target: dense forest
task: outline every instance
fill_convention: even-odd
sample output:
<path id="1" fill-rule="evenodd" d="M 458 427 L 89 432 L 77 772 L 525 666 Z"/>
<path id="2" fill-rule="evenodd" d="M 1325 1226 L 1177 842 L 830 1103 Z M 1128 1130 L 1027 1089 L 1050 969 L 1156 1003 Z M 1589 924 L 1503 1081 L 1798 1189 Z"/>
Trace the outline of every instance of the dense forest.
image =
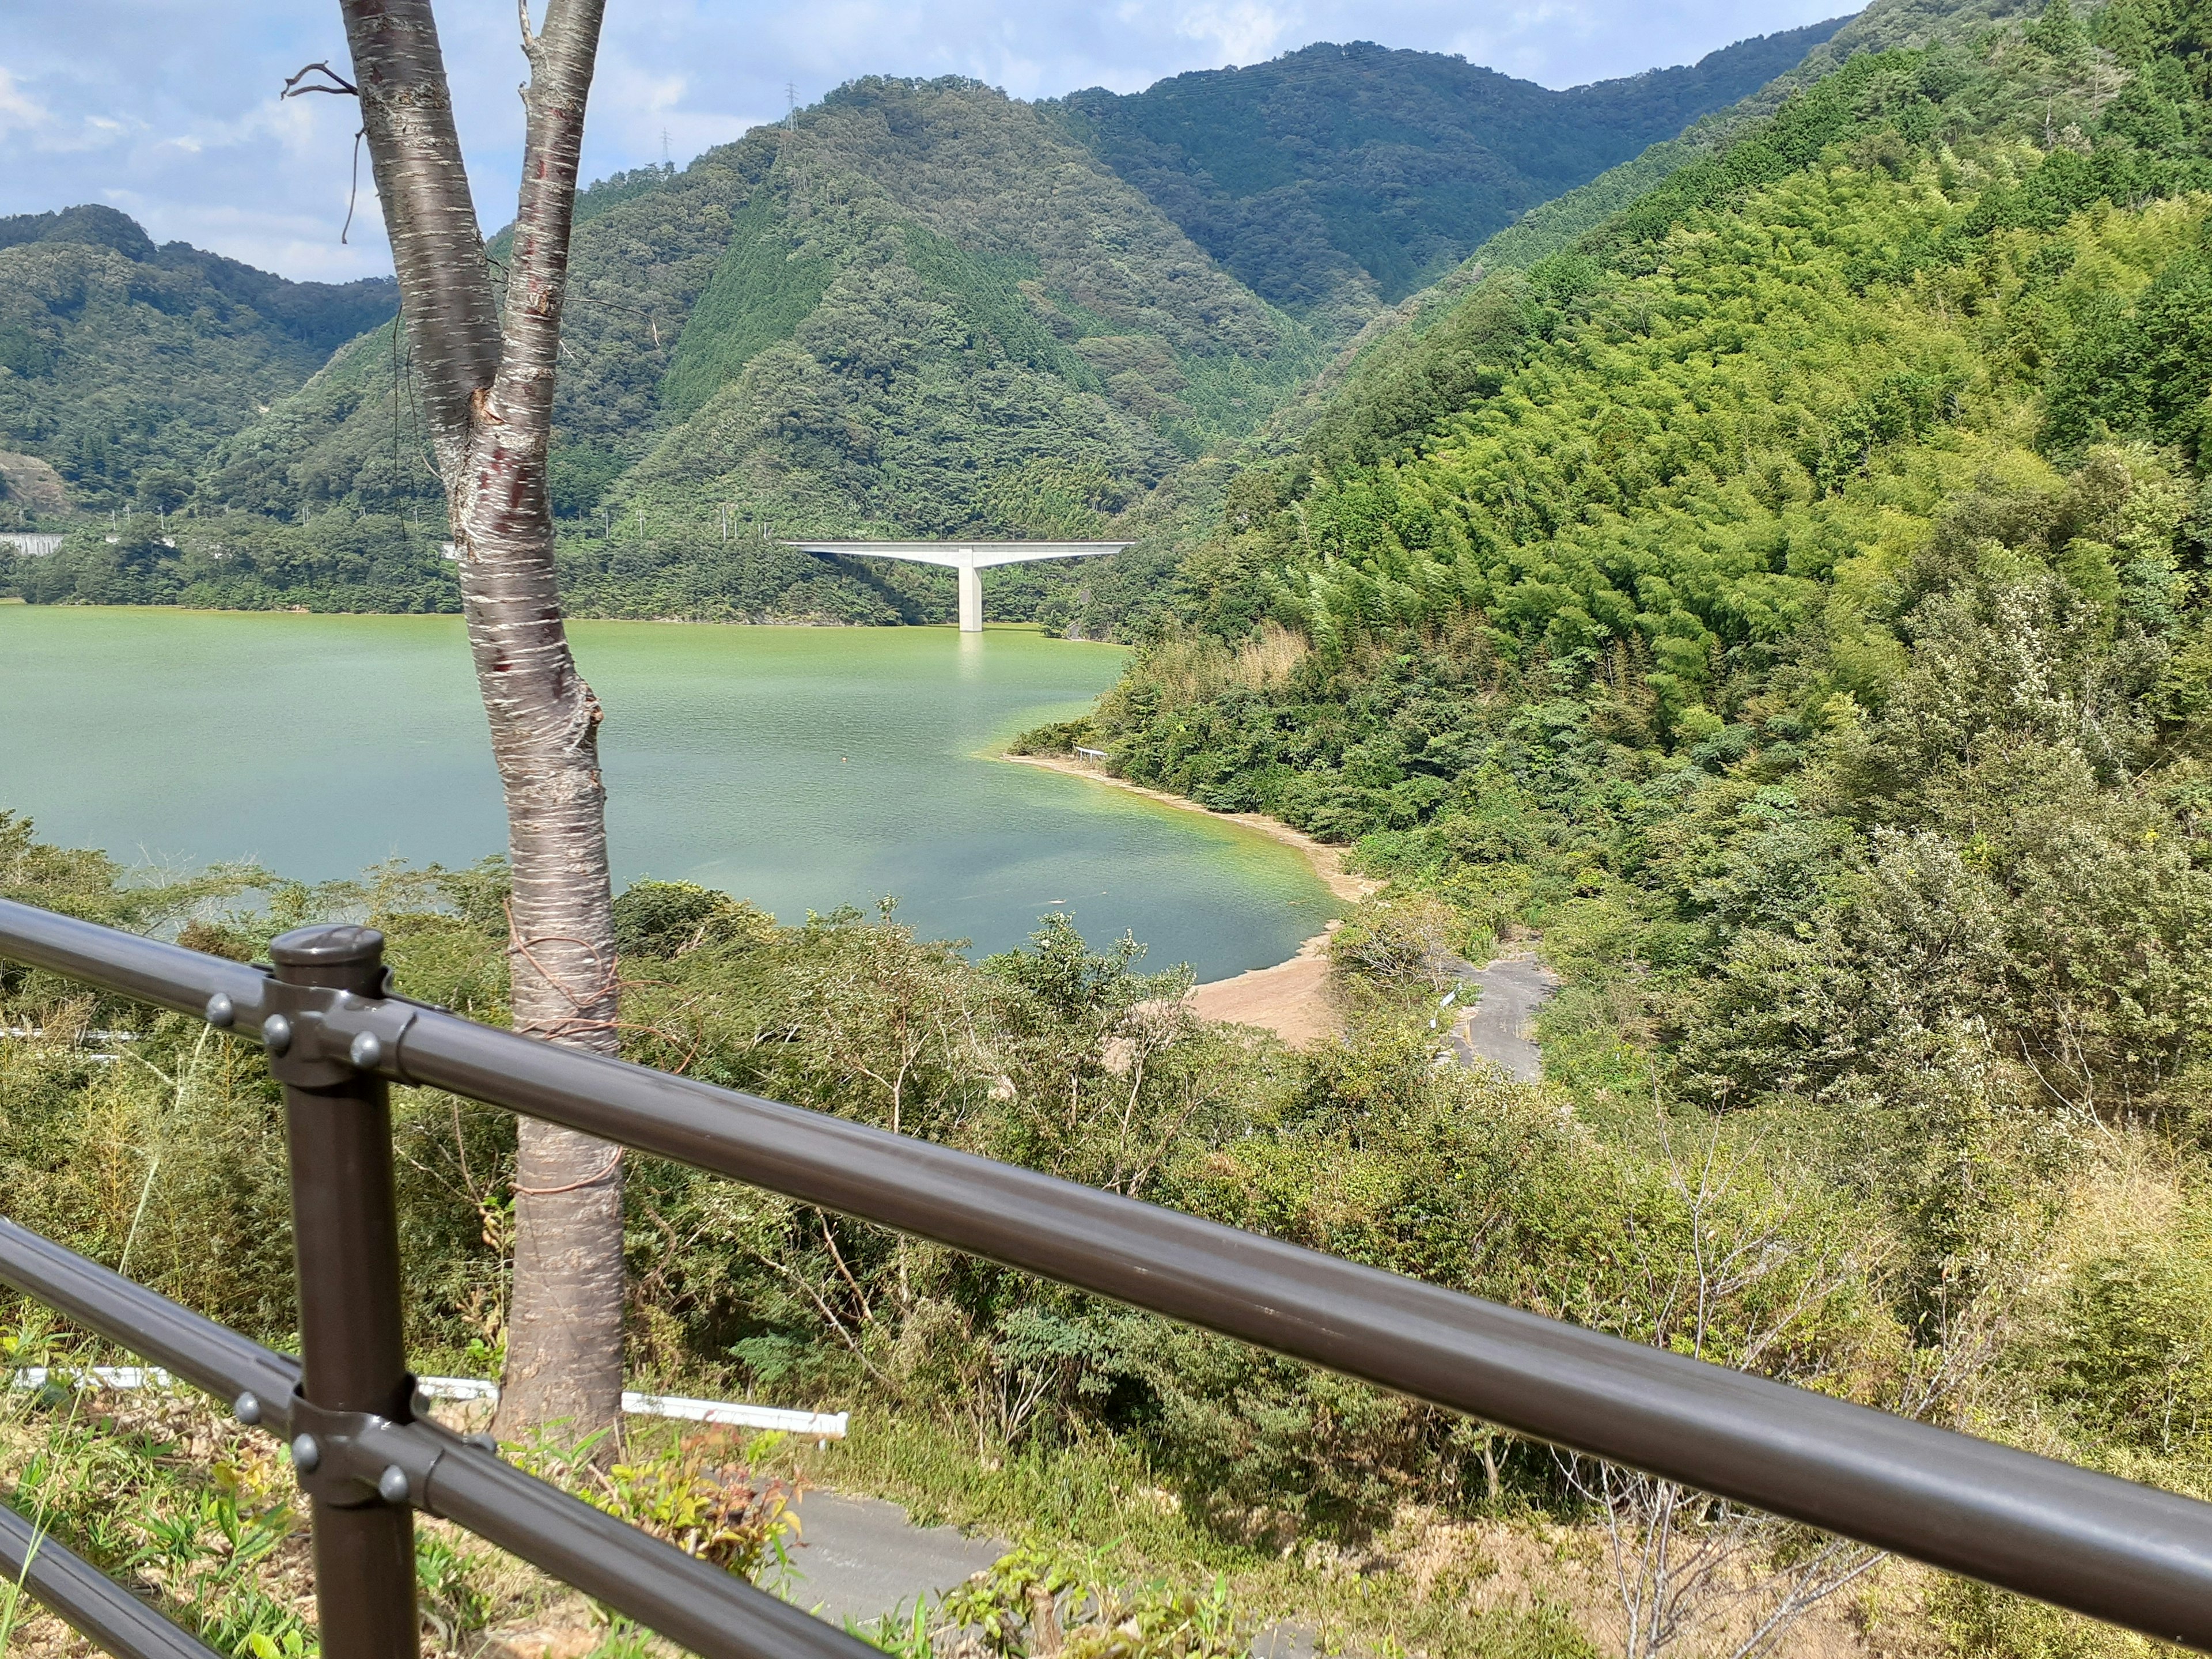
<path id="1" fill-rule="evenodd" d="M 1438 957 L 1532 935 L 1568 984 L 1544 1020 L 1548 1073 L 1593 1130 L 1647 1150 L 1708 1134 L 1763 1168 L 1791 1167 L 1794 1203 L 1835 1203 L 1907 1367 L 1983 1343 L 1991 1368 L 1957 1410 L 1978 1429 L 2194 1492 L 2212 1468 L 2200 1356 L 2212 1325 L 2205 1216 L 2212 858 L 2203 817 L 2212 493 L 2203 483 L 2212 336 L 2206 221 L 2212 123 L 2201 7 L 2119 0 L 2085 17 L 2053 0 L 2033 20 L 1860 56 L 1546 258 L 1475 281 L 1417 337 L 1355 368 L 1290 454 L 1237 478 L 1214 534 L 1178 574 L 1180 617 L 1088 721 L 1032 735 L 1035 747 L 1103 747 L 1125 776 L 1351 842 L 1393 896 L 1351 949 L 1416 982 Z M 1968 1649 L 2069 1651 L 2086 1638 L 1984 1601 Z"/>
<path id="2" fill-rule="evenodd" d="M 1095 88 L 1072 94 L 1055 107 L 1072 130 L 1118 173 L 1161 206 L 1193 240 L 1264 297 L 1331 332 L 1346 331 L 1443 274 L 1504 225 L 1790 71 L 1846 20 L 1840 18 L 1739 42 L 1690 65 L 1557 92 L 1441 54 L 1387 49 L 1370 43 L 1318 44 L 1252 67 L 1186 72 L 1128 96 Z"/>
<path id="3" fill-rule="evenodd" d="M 1143 544 L 1110 568 L 1030 569 L 990 584 L 993 614 L 1096 634 L 1137 632 L 1238 456 L 1413 271 L 1447 264 L 1515 213 L 1759 85 L 1832 32 L 1826 24 L 1729 48 L 1697 65 L 1556 94 L 1435 54 L 1316 47 L 1206 93 L 1168 82 L 1179 141 L 1218 156 L 1267 129 L 1271 152 L 1316 157 L 1306 214 L 1344 218 L 1346 180 L 1394 167 L 1428 204 L 1341 234 L 1382 264 L 1322 309 L 1244 280 L 1273 262 L 1193 234 L 1183 185 L 1127 159 L 1147 106 L 1030 106 L 970 82 L 866 79 L 690 164 L 606 179 L 582 194 L 558 398 L 555 488 L 571 606 L 581 614 L 854 622 L 938 621 L 950 612 L 950 581 L 789 555 L 775 535 L 1135 536 Z M 121 215 L 92 208 L 21 222 L 0 258 L 167 271 L 222 289 L 228 308 L 171 294 L 87 314 L 67 364 L 52 355 L 73 301 L 53 296 L 13 349 L 0 316 L 0 441 L 52 465 L 89 516 L 32 513 L 44 528 L 76 530 L 62 562 L 0 564 L 0 588 L 34 601 L 285 605 L 340 610 L 450 608 L 458 597 L 440 562 L 441 511 L 410 366 L 389 322 L 390 284 L 325 295 L 178 247 L 158 251 Z M 238 354 L 278 326 L 293 330 L 250 371 Z M 1347 125 L 1334 108 L 1355 83 L 1363 117 Z M 15 416 L 7 387 L 45 399 Z M 1527 149 L 1539 109 L 1548 149 Z"/>
<path id="4" fill-rule="evenodd" d="M 177 242 L 156 247 L 136 222 L 110 207 L 82 206 L 56 213 L 0 217 L 0 447 L 44 460 L 67 482 L 78 507 L 102 514 L 130 504 L 163 513 L 190 502 L 210 444 L 299 386 L 344 343 L 392 315 L 397 286 L 387 277 L 340 285 L 290 282 Z"/>

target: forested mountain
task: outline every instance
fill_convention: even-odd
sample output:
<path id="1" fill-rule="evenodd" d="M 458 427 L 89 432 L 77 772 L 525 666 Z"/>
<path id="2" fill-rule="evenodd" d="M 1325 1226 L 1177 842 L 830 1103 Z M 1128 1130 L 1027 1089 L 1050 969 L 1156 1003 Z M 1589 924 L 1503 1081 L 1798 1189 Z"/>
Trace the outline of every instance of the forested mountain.
<path id="1" fill-rule="evenodd" d="M 1573 240 L 1654 188 L 1674 172 L 1733 143 L 1748 129 L 1770 118 L 1784 102 L 1858 53 L 1968 42 L 1978 32 L 2036 11 L 2038 0 L 1875 0 L 1791 66 L 1734 105 L 1713 111 L 1624 163 L 1538 206 L 1478 247 L 1468 264 L 1470 268 L 1523 267 L 1569 246 Z"/>
<path id="2" fill-rule="evenodd" d="M 1140 185 L 1182 202 L 1188 188 L 1132 164 L 1143 105 L 1030 106 L 971 82 L 868 79 L 690 164 L 606 179 L 581 196 L 557 416 L 555 486 L 571 602 L 584 611 L 880 621 L 934 619 L 950 601 L 945 580 L 914 568 L 838 566 L 775 548 L 769 532 L 1141 536 L 1146 545 L 1108 568 L 1015 573 L 993 584 L 997 612 L 1124 629 L 1157 601 L 1188 526 L 1210 514 L 1239 446 L 1324 365 L 1326 343 L 1374 311 L 1379 289 L 1364 273 L 1308 325 L 1269 301 L 1190 237 Z M 1315 48 L 1227 82 L 1185 76 L 1164 94 L 1185 137 L 1212 121 L 1222 146 L 1307 155 L 1299 213 L 1355 216 L 1346 191 L 1383 179 L 1396 209 L 1360 221 L 1355 240 L 1390 291 L 1531 200 L 1765 78 L 1829 31 L 1823 26 L 1732 47 L 1697 66 L 1555 94 L 1431 54 Z M 411 608 L 453 605 L 455 586 L 436 556 L 437 491 L 400 343 L 387 326 L 359 336 L 289 396 L 230 374 L 234 409 L 200 412 L 191 526 L 128 559 L 90 541 L 15 581 L 27 596 Z M 168 473 L 153 501 L 184 493 Z M 330 516 L 307 546 L 297 526 Z M 273 291 L 249 296 L 281 318 Z"/>
<path id="3" fill-rule="evenodd" d="M 397 287 L 389 278 L 334 284 L 291 282 L 178 242 L 156 247 L 136 222 L 108 207 L 82 206 L 56 213 L 0 217 L 0 448 L 33 455 L 55 467 L 84 507 L 99 510 L 134 502 L 164 509 L 185 501 L 211 446 L 306 381 L 337 347 L 393 313 Z"/>
<path id="4" fill-rule="evenodd" d="M 824 614 L 865 621 L 937 614 L 942 581 L 910 569 L 871 574 L 759 546 L 762 526 L 820 534 L 1090 535 L 1192 457 L 1250 430 L 1320 365 L 1307 331 L 1223 271 L 1149 203 L 1029 106 L 971 82 L 867 80 L 676 172 L 635 173 L 596 187 L 581 199 L 557 416 L 556 508 L 580 526 L 599 516 L 602 540 L 570 547 L 572 588 L 582 605 L 641 614 Z M 264 514 L 404 507 L 434 490 L 405 379 L 389 329 L 355 342 L 307 386 L 220 447 L 202 480 L 206 506 Z"/>
<path id="5" fill-rule="evenodd" d="M 1788 1161 L 1799 1191 L 1846 1194 L 1887 1259 L 1884 1294 L 1929 1363 L 1972 1325 L 2007 1355 L 2008 1388 L 1976 1406 L 1984 1427 L 2183 1490 L 2204 1491 L 2212 1451 L 2198 1345 L 2212 1326 L 2204 1127 L 2212 1119 L 2212 591 L 2208 392 L 2212 392 L 2212 12 L 2188 0 L 2116 0 L 2085 21 L 2052 0 L 2031 21 L 1857 57 L 1550 257 L 1478 280 L 1383 373 L 1353 376 L 1290 457 L 1247 472 L 1178 582 L 1183 626 L 1147 649 L 1091 720 L 1033 739 L 1105 749 L 1128 777 L 1352 842 L 1395 894 L 1346 951 L 1420 988 L 1423 963 L 1532 927 L 1570 983 L 1547 1019 L 1551 1069 L 1585 1117 L 1633 1140 L 1679 1110 L 1747 1158 Z M 1985 1600 L 1972 1652 L 2041 1652 L 2050 1626 Z"/>
<path id="6" fill-rule="evenodd" d="M 1268 301 L 1342 333 L 1440 275 L 1526 210 L 1559 196 L 1787 72 L 1843 24 L 1842 18 L 1737 43 L 1687 65 L 1558 92 L 1439 53 L 1388 49 L 1370 43 L 1317 44 L 1255 66 L 1185 73 L 1127 96 L 1091 88 L 1049 106 L 1116 172 L 1158 204 L 1202 247 Z"/>
<path id="7" fill-rule="evenodd" d="M 1421 336 L 1449 315 L 1486 272 L 1525 267 L 1571 248 L 1578 239 L 1654 189 L 1680 168 L 1713 155 L 1771 119 L 1781 105 L 1862 52 L 1967 42 L 1975 33 L 2034 11 L 2036 0 L 1875 0 L 1791 67 L 1734 105 L 1715 112 L 1591 180 L 1534 208 L 1485 241 L 1455 270 L 1369 320 L 1325 372 L 1275 416 L 1265 441 L 1277 449 L 1294 441 L 1323 410 L 1335 410 L 1337 419 L 1355 418 L 1349 411 L 1410 395 L 1406 376 L 1423 376 Z M 1364 391 L 1346 394 L 1344 383 L 1356 375 L 1369 383 Z M 1401 411 L 1392 418 L 1419 422 L 1421 417 Z"/>

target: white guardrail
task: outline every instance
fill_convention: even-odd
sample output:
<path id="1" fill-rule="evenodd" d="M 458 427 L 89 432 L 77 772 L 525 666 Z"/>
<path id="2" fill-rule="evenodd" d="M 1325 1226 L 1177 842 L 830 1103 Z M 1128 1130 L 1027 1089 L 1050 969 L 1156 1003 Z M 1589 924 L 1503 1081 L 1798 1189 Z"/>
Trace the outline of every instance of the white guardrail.
<path id="1" fill-rule="evenodd" d="M 845 1438 L 850 1414 L 818 1413 L 625 1390 L 621 1407 L 628 1413 L 780 1431 L 820 1442 Z M 10 1386 L 21 1389 L 41 1389 L 50 1382 L 70 1382 L 80 1388 L 124 1391 L 176 1387 L 169 1372 L 156 1367 L 94 1367 L 86 1368 L 22 1368 L 13 1372 Z M 419 1394 L 437 1400 L 496 1401 L 500 1391 L 496 1383 L 483 1379 L 428 1376 L 416 1379 Z"/>

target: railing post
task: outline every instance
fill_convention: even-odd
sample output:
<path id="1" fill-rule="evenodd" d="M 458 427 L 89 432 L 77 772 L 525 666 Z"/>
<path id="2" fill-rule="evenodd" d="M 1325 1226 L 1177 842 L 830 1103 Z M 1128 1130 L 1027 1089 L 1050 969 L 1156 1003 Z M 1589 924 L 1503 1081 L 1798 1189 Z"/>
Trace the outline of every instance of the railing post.
<path id="1" fill-rule="evenodd" d="M 304 1084 L 276 1067 L 284 1085 L 305 1400 L 321 1413 L 367 1413 L 403 1423 L 411 1417 L 412 1381 L 406 1369 L 388 1094 L 383 1080 L 348 1066 L 309 1066 Z M 317 1494 L 313 1504 L 313 1555 L 323 1659 L 416 1659 L 419 1650 L 411 1508 L 360 1492 L 340 1499 Z M 382 934 L 365 927 L 332 926 L 297 929 L 274 940 L 270 955 L 279 983 L 379 996 L 385 977 Z M 309 1474 L 319 1454 L 303 1434 L 295 1443 L 295 1460 Z"/>

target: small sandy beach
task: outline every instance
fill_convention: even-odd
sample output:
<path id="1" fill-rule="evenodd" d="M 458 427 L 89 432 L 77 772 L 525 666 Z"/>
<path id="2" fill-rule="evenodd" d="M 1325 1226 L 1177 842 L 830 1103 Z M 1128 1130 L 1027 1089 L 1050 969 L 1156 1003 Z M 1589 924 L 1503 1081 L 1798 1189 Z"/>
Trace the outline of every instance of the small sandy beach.
<path id="1" fill-rule="evenodd" d="M 1304 940 L 1295 956 L 1283 963 L 1194 987 L 1189 996 L 1194 1010 L 1204 1018 L 1267 1029 L 1296 1048 L 1340 1032 L 1343 1018 L 1330 981 L 1326 932 Z M 1004 754 L 1006 761 L 1068 774 L 1139 794 L 1168 806 L 1243 825 L 1300 851 L 1334 896 L 1353 902 L 1380 890 L 1382 884 L 1345 869 L 1345 848 L 1321 842 L 1273 818 L 1255 813 L 1216 813 L 1185 798 L 1137 785 L 1073 758 Z"/>

